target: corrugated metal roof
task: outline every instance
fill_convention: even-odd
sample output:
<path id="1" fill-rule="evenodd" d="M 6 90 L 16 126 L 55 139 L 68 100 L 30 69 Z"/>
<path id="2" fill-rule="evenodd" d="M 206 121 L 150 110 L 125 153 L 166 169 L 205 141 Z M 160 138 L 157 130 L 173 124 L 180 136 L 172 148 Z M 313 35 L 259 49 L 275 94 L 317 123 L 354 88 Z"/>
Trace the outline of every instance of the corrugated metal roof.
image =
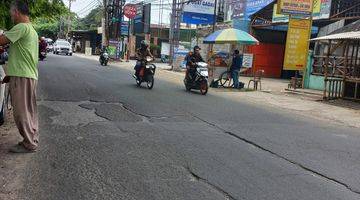
<path id="1" fill-rule="evenodd" d="M 347 26 L 343 26 L 343 27 L 336 30 L 330 33 L 331 34 L 335 34 L 342 33 L 351 32 L 360 31 L 360 20 L 358 20 L 354 22 L 346 25 Z"/>
<path id="2" fill-rule="evenodd" d="M 328 40 L 360 40 L 360 31 L 353 31 L 351 32 L 347 32 L 343 33 L 333 34 L 316 38 L 312 39 L 311 40 L 311 41 Z"/>

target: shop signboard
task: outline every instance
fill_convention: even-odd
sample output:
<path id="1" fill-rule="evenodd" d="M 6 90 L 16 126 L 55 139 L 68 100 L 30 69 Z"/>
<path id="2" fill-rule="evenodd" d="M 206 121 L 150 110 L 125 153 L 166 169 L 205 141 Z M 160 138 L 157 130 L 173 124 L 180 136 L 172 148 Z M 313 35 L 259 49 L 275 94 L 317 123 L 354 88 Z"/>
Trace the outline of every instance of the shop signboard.
<path id="1" fill-rule="evenodd" d="M 123 21 L 121 24 L 121 35 L 126 36 L 128 35 L 129 27 L 129 21 Z"/>
<path id="2" fill-rule="evenodd" d="M 253 54 L 244 53 L 243 56 L 243 60 L 242 67 L 247 68 L 252 68 L 253 64 Z"/>
<path id="3" fill-rule="evenodd" d="M 314 20 L 320 19 L 324 19 L 329 18 L 330 14 L 331 2 L 331 0 L 314 0 L 314 6 L 312 15 Z M 280 22 L 288 22 L 289 20 L 289 16 L 285 14 L 281 14 L 277 13 L 278 6 L 276 5 L 278 4 L 274 4 L 272 21 L 273 23 Z"/>
<path id="4" fill-rule="evenodd" d="M 247 0 L 246 3 L 245 11 L 244 16 L 247 19 L 249 19 L 251 16 L 252 15 L 266 6 L 273 2 L 275 0 Z"/>
<path id="5" fill-rule="evenodd" d="M 170 55 L 170 44 L 165 42 L 162 42 L 161 47 L 161 54 L 164 55 Z"/>
<path id="6" fill-rule="evenodd" d="M 282 14 L 297 15 L 305 15 L 310 16 L 312 12 L 313 8 L 313 1 L 315 0 L 278 0 L 278 13 Z"/>
<path id="7" fill-rule="evenodd" d="M 142 34 L 144 32 L 143 15 L 143 11 L 144 5 L 142 4 L 136 4 L 136 15 L 133 20 L 134 32 L 136 34 Z"/>
<path id="8" fill-rule="evenodd" d="M 214 20 L 214 16 L 215 0 L 201 0 L 197 1 L 189 1 L 184 5 L 183 12 L 183 20 L 182 18 L 183 23 L 192 24 L 212 24 Z"/>
<path id="9" fill-rule="evenodd" d="M 149 34 L 151 30 L 150 31 L 151 15 L 151 4 L 149 3 L 144 5 L 143 21 L 144 31 L 145 34 Z"/>
<path id="10" fill-rule="evenodd" d="M 286 45 L 284 61 L 284 70 L 304 70 L 306 66 L 309 44 L 311 21 L 310 19 L 301 19 L 291 18 L 289 22 L 289 29 L 288 29 Z"/>
<path id="11" fill-rule="evenodd" d="M 246 6 L 246 0 L 231 0 L 232 13 L 231 18 L 232 19 L 239 19 L 244 17 L 245 10 Z"/>
<path id="12" fill-rule="evenodd" d="M 108 51 L 109 57 L 113 59 L 117 59 L 117 54 L 118 56 L 117 50 L 118 52 L 119 41 L 114 40 L 110 40 L 109 42 Z"/>
<path id="13" fill-rule="evenodd" d="M 318 12 L 314 12 L 313 15 L 313 19 L 326 19 L 330 17 L 331 5 L 331 0 L 313 0 L 316 1 L 320 1 L 320 5 L 319 8 L 320 6 L 320 11 Z M 314 4 L 315 8 L 314 11 L 318 9 L 317 7 L 316 9 L 316 7 L 319 3 L 315 3 L 317 4 Z"/>
<path id="14" fill-rule="evenodd" d="M 286 15 L 277 13 L 277 4 L 274 4 L 273 11 L 272 21 L 273 23 L 284 22 L 288 22 L 289 20 L 289 15 Z"/>
<path id="15" fill-rule="evenodd" d="M 175 49 L 174 54 L 174 65 L 172 66 L 176 66 L 181 68 L 184 69 L 186 68 L 186 63 L 185 59 L 186 55 L 190 52 L 187 50 Z"/>

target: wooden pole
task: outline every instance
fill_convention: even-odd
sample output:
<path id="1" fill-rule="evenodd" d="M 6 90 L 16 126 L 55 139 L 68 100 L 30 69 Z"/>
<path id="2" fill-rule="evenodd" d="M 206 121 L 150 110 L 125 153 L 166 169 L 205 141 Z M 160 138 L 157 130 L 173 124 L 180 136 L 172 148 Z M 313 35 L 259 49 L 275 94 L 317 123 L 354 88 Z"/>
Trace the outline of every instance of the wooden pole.
<path id="1" fill-rule="evenodd" d="M 128 24 L 128 34 L 127 49 L 127 57 L 126 62 L 129 62 L 130 54 L 131 40 L 130 32 L 131 24 L 131 19 L 129 19 Z"/>
<path id="2" fill-rule="evenodd" d="M 328 42 L 328 50 L 327 55 L 325 61 L 326 61 L 325 65 L 324 78 L 324 86 L 323 99 L 326 99 L 327 84 L 328 70 L 329 60 L 331 48 L 331 44 L 332 42 L 330 39 Z"/>
<path id="3" fill-rule="evenodd" d="M 74 0 L 69 0 L 69 14 L 67 22 L 68 24 L 66 36 L 66 39 L 69 40 L 69 35 L 71 27 L 71 9 L 72 1 L 76 1 Z"/>
<path id="4" fill-rule="evenodd" d="M 346 73 L 348 69 L 348 59 L 349 47 L 349 43 L 347 40 L 345 43 L 345 54 L 344 67 L 343 82 L 344 83 L 343 88 L 342 95 L 344 98 L 345 90 L 345 85 Z"/>

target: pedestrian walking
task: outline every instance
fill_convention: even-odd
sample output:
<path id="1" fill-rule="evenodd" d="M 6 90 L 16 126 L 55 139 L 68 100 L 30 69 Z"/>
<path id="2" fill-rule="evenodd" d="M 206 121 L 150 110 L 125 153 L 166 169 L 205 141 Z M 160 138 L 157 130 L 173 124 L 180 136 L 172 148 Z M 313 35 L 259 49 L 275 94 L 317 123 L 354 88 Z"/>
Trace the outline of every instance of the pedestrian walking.
<path id="1" fill-rule="evenodd" d="M 240 68 L 242 67 L 243 57 L 240 53 L 239 50 L 235 50 L 233 55 L 232 64 L 230 68 L 231 74 L 234 84 L 234 88 L 239 88 L 239 76 Z"/>
<path id="2" fill-rule="evenodd" d="M 38 55 L 39 51 L 38 36 L 31 23 L 29 17 L 29 8 L 27 3 L 23 0 L 16 0 L 11 4 L 10 11 L 11 17 L 15 25 L 12 29 L 0 36 L 0 46 L 10 44 L 10 50 L 8 64 L 5 70 L 6 76 L 2 81 L 2 83 L 9 83 L 10 92 L 13 109 L 14 119 L 19 132 L 23 138 L 23 140 L 11 148 L 9 152 L 18 153 L 25 153 L 34 152 L 37 150 L 39 142 L 38 129 L 38 119 L 37 112 L 36 93 L 38 74 Z"/>

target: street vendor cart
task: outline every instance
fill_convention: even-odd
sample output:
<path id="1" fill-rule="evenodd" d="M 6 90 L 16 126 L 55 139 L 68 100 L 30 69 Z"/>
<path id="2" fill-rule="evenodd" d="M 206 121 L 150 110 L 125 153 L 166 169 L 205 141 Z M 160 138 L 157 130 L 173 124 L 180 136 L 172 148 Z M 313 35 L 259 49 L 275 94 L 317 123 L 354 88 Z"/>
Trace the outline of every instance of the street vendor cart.
<path id="1" fill-rule="evenodd" d="M 203 42 L 206 44 L 232 44 L 232 48 L 233 47 L 238 44 L 243 45 L 243 54 L 245 45 L 256 45 L 260 42 L 258 40 L 249 34 L 239 29 L 229 28 L 230 29 L 225 29 L 217 31 L 211 34 L 205 38 Z M 231 78 L 229 75 L 231 63 L 230 55 L 226 56 L 222 56 L 218 54 L 214 54 L 210 56 L 209 65 L 209 81 L 218 81 L 221 86 L 226 87 L 232 87 L 233 83 Z M 250 66 L 245 66 L 248 67 Z"/>

